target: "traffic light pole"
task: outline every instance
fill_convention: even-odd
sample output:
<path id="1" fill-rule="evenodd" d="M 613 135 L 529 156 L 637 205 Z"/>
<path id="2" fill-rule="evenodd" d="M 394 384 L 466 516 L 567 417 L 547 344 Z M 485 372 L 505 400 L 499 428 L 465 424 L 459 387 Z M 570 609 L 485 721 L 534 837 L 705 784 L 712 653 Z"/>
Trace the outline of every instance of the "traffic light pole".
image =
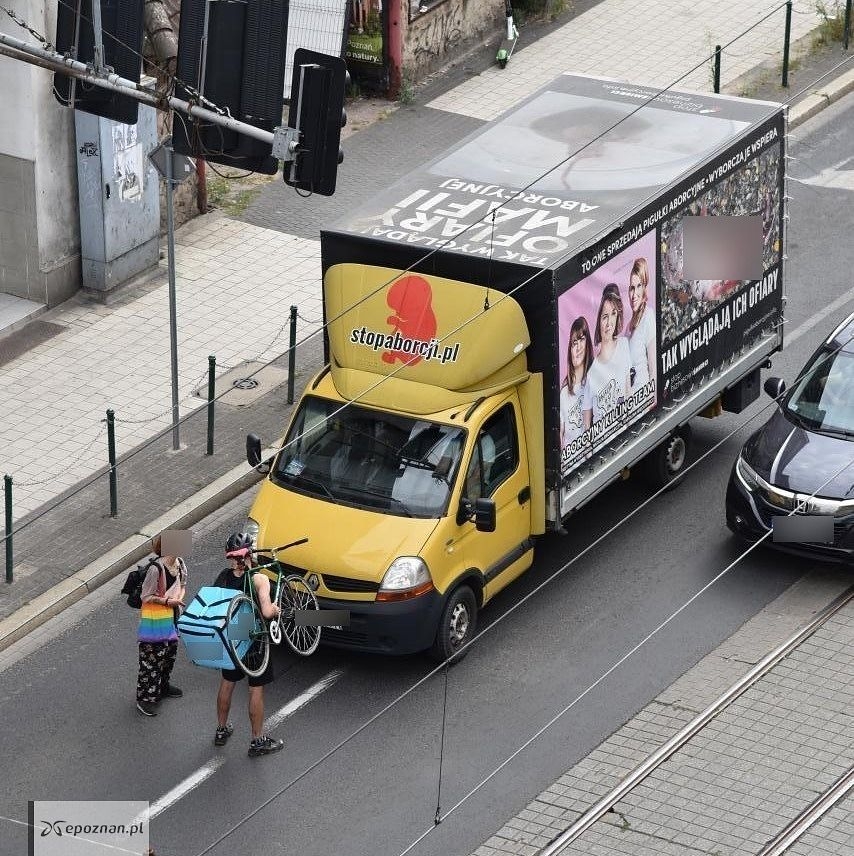
<path id="1" fill-rule="evenodd" d="M 172 402 L 172 434 L 173 450 L 177 452 L 180 448 L 179 427 L 180 423 L 179 412 L 177 335 L 176 285 L 173 206 L 173 163 L 172 150 L 170 141 L 166 159 L 167 245 L 169 311 L 171 384 Z"/>

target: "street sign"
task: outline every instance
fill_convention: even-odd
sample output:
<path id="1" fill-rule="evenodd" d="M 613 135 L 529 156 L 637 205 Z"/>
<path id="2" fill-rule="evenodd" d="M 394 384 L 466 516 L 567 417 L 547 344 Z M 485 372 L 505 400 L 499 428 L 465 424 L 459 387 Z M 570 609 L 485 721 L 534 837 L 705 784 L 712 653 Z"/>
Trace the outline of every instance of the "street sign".
<path id="1" fill-rule="evenodd" d="M 195 168 L 192 159 L 185 155 L 175 153 L 171 147 L 171 138 L 167 138 L 150 153 L 149 158 L 162 178 L 166 179 L 170 178 L 175 183 L 181 183 L 192 174 Z M 171 155 L 171 176 L 167 160 Z"/>

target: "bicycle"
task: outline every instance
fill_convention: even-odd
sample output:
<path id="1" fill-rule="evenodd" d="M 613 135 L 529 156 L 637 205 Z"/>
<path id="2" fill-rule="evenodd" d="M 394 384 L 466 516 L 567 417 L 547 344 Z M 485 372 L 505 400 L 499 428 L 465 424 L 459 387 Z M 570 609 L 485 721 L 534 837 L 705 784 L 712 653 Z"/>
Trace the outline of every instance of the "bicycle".
<path id="1" fill-rule="evenodd" d="M 278 547 L 251 550 L 253 554 L 272 554 L 272 560 L 246 569 L 244 576 L 244 590 L 231 600 L 226 614 L 227 642 L 229 652 L 236 665 L 248 676 L 257 677 L 263 673 L 269 661 L 271 642 L 278 646 L 283 638 L 295 653 L 307 657 L 316 650 L 320 641 L 321 627 L 298 623 L 298 612 L 320 609 L 314 594 L 299 574 L 287 574 L 278 556 L 279 552 L 307 542 L 307 537 Z M 269 622 L 261 615 L 252 578 L 257 571 L 270 578 L 273 587 L 271 601 L 279 607 L 279 615 Z"/>

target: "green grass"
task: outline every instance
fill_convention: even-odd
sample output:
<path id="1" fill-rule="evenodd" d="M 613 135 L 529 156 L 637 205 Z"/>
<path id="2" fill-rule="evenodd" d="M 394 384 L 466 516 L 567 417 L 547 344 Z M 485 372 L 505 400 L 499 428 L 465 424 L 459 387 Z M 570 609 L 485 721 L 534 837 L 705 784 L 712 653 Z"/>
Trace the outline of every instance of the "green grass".
<path id="1" fill-rule="evenodd" d="M 834 42 L 839 42 L 843 40 L 844 32 L 844 3 L 840 0 L 816 0 L 815 5 L 816 12 L 822 19 L 813 40 L 814 48 Z"/>

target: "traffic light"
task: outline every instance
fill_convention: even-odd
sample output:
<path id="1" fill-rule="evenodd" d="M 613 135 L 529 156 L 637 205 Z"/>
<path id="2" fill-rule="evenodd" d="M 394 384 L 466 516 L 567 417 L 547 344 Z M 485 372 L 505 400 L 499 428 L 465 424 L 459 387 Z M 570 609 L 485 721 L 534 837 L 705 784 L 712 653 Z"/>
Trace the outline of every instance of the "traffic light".
<path id="1" fill-rule="evenodd" d="M 281 123 L 286 57 L 288 0 L 182 0 L 176 78 L 176 96 L 194 102 L 198 93 L 237 120 L 271 132 Z M 176 152 L 256 172 L 275 174 L 279 167 L 278 160 L 271 155 L 271 145 L 202 119 L 185 118 L 173 124 L 173 147 Z"/>
<path id="2" fill-rule="evenodd" d="M 139 83 L 141 74 L 141 58 L 143 43 L 143 0 L 100 0 L 102 29 L 103 62 L 119 76 Z M 126 124 L 136 124 L 138 116 L 138 101 L 125 95 L 77 80 L 58 72 L 54 76 L 54 95 L 61 104 Z M 79 3 L 60 2 L 57 11 L 56 49 L 59 53 L 72 55 L 79 61 L 90 64 L 94 62 L 94 29 L 92 21 L 92 0 L 79 0 Z M 79 6 L 79 17 L 75 12 Z"/>
<path id="3" fill-rule="evenodd" d="M 295 51 L 288 126 L 299 131 L 299 139 L 294 154 L 294 160 L 284 166 L 284 179 L 286 183 L 299 189 L 327 196 L 334 194 L 338 166 L 343 159 L 340 143 L 341 128 L 346 124 L 346 112 L 344 108 L 345 91 L 349 77 L 344 60 L 339 57 L 300 48 Z"/>

